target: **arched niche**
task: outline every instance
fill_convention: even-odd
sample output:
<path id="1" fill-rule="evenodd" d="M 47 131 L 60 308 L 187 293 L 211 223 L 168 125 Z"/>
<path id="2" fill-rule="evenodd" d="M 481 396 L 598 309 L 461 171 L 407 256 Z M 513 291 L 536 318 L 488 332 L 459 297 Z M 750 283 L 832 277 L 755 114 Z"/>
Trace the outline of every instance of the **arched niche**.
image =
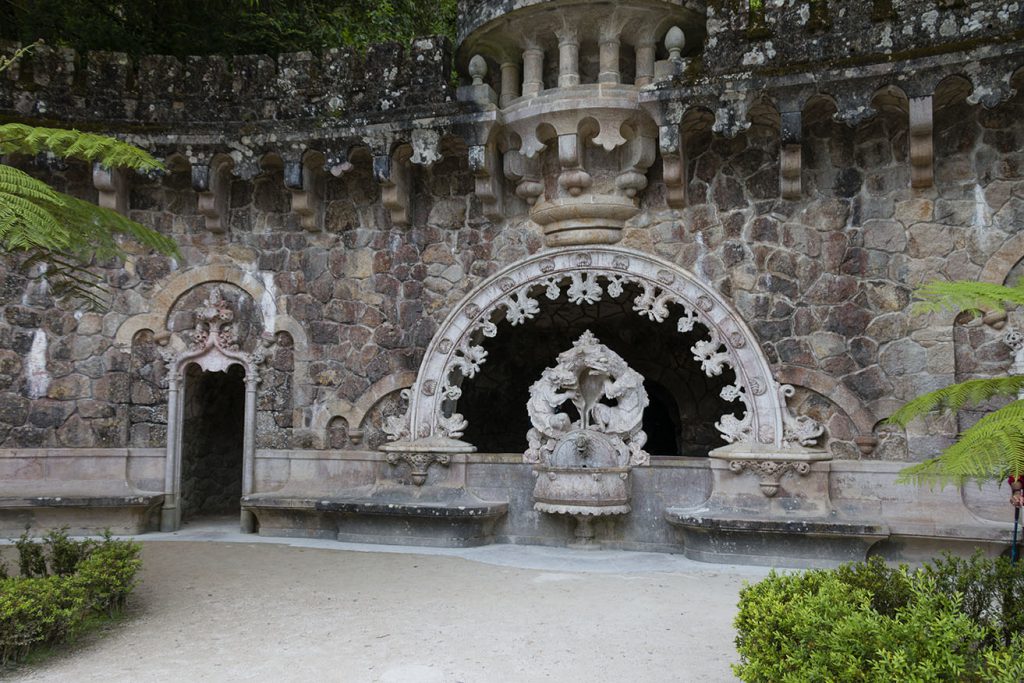
<path id="1" fill-rule="evenodd" d="M 541 298 L 556 299 L 564 295 L 570 302 L 595 303 L 606 296 L 619 297 L 627 284 L 642 292 L 633 300 L 632 311 L 684 335 L 700 324 L 708 331 L 709 338 L 698 341 L 690 350 L 706 375 L 719 375 L 727 366 L 735 373 L 736 381 L 722 392 L 725 398 L 742 406 L 741 417 L 726 413 L 715 426 L 729 442 L 747 442 L 780 448 L 793 444 L 811 444 L 823 429 L 810 418 L 794 418 L 786 409 L 785 398 L 792 394 L 792 387 L 778 385 L 756 337 L 724 297 L 684 269 L 670 262 L 623 247 L 604 246 L 568 249 L 532 256 L 497 273 L 470 292 L 448 315 L 426 351 L 415 383 L 407 394 L 409 406 L 405 416 L 389 420 L 385 428 L 391 440 L 405 442 L 458 440 L 462 437 L 467 421 L 454 408 L 461 394 L 460 383 L 473 378 L 487 358 L 487 339 L 497 336 L 502 321 L 502 329 L 513 328 L 537 314 Z"/>

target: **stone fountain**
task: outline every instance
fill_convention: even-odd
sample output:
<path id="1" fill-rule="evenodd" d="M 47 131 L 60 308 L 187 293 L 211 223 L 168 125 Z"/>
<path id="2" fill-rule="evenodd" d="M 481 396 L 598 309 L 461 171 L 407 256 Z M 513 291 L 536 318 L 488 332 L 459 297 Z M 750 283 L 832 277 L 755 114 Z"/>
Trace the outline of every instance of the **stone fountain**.
<path id="1" fill-rule="evenodd" d="M 525 462 L 535 464 L 534 510 L 546 513 L 571 515 L 576 521 L 575 546 L 594 546 L 593 518 L 630 513 L 630 472 L 632 467 L 649 464 L 649 455 L 642 449 L 647 437 L 642 430 L 643 412 L 649 402 L 641 375 L 629 367 L 621 357 L 599 342 L 588 330 L 569 349 L 558 356 L 556 367 L 545 369 L 538 381 L 531 386 L 527 407 L 532 426 L 528 434 L 528 448 L 524 455 Z M 564 409 L 571 403 L 579 417 L 575 421 Z"/>

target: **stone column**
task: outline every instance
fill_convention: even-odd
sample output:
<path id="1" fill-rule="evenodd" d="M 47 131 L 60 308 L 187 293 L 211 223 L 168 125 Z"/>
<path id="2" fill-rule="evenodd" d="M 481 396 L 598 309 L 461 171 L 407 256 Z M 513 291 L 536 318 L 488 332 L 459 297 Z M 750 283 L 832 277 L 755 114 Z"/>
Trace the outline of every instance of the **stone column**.
<path id="1" fill-rule="evenodd" d="M 254 492 L 255 458 L 256 406 L 257 399 L 256 395 L 259 378 L 251 371 L 245 378 L 245 399 L 244 412 L 243 455 L 242 495 L 246 496 Z M 256 530 L 254 514 L 248 510 L 242 510 L 240 522 L 242 533 L 252 533 Z"/>
<path id="2" fill-rule="evenodd" d="M 164 500 L 161 512 L 160 531 L 169 532 L 177 529 L 180 512 L 178 508 L 177 462 L 180 458 L 180 425 L 181 379 L 177 372 L 172 370 L 168 386 L 168 416 L 165 459 L 165 467 Z"/>
<path id="3" fill-rule="evenodd" d="M 568 87 L 579 85 L 580 81 L 579 70 L 579 40 L 575 29 L 565 29 L 558 33 L 559 49 L 559 70 L 558 87 Z"/>
<path id="4" fill-rule="evenodd" d="M 501 73 L 501 91 L 499 101 L 499 106 L 503 108 L 508 106 L 512 101 L 520 96 L 520 73 L 519 64 L 512 62 L 503 62 L 500 67 Z"/>
<path id="5" fill-rule="evenodd" d="M 544 52 L 539 46 L 531 45 L 523 51 L 523 84 L 522 93 L 524 97 L 532 97 L 537 95 L 544 89 L 543 78 L 543 70 Z"/>
<path id="6" fill-rule="evenodd" d="M 635 48 L 636 65 L 635 85 L 639 87 L 650 85 L 654 81 L 655 58 L 656 54 L 654 40 L 638 43 Z"/>
<path id="7" fill-rule="evenodd" d="M 617 84 L 621 82 L 619 56 L 620 42 L 619 35 L 610 31 L 606 32 L 602 31 L 599 53 L 600 67 L 598 79 L 599 83 Z"/>

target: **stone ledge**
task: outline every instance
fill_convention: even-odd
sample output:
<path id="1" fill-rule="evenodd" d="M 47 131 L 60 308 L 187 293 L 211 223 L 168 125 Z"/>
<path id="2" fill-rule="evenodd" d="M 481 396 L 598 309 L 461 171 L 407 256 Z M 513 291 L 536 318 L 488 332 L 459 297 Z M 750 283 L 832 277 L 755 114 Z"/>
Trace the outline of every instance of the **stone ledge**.
<path id="1" fill-rule="evenodd" d="M 302 536 L 365 543 L 455 547 L 468 547 L 494 542 L 493 530 L 496 522 L 508 512 L 508 503 L 483 501 L 461 487 L 417 487 L 398 485 L 374 485 L 338 492 L 330 496 L 290 496 L 279 493 L 253 494 L 242 498 L 242 508 L 254 512 L 259 522 L 259 534 L 269 536 Z"/>
<path id="2" fill-rule="evenodd" d="M 27 528 L 37 532 L 66 526 L 72 534 L 96 534 L 108 529 L 115 533 L 136 534 L 155 529 L 160 507 L 164 499 L 163 493 L 136 490 L 123 480 L 85 480 L 56 482 L 39 481 L 23 482 L 5 482 L 0 491 L 0 533 L 19 533 Z"/>
<path id="3" fill-rule="evenodd" d="M 835 516 L 782 519 L 749 516 L 740 511 L 713 511 L 705 509 L 668 508 L 665 512 L 666 521 L 676 527 L 683 543 L 683 554 L 693 560 L 709 562 L 752 564 L 767 566 L 812 567 L 828 567 L 844 562 L 864 560 L 873 544 L 889 538 L 890 532 L 886 525 L 870 521 L 844 520 Z"/>

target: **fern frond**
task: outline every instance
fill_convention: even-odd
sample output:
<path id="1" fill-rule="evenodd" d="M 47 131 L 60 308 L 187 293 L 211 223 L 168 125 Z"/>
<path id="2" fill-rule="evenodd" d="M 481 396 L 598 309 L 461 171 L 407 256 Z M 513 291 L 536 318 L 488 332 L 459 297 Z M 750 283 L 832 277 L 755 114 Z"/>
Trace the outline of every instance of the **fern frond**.
<path id="1" fill-rule="evenodd" d="M 35 277 L 45 277 L 51 295 L 58 300 L 66 299 L 75 301 L 78 306 L 90 311 L 104 311 L 108 309 L 107 292 L 103 286 L 103 277 L 89 270 L 87 264 L 81 261 L 77 255 L 66 255 L 61 252 L 45 250 L 34 250 L 21 264 L 20 270 L 27 275 L 33 272 L 33 268 L 38 265 L 43 265 L 42 274 Z"/>
<path id="2" fill-rule="evenodd" d="M 66 225 L 58 220 L 52 211 L 57 206 L 37 203 L 23 197 L 12 194 L 0 193 L 0 246 L 6 251 L 20 251 L 36 248 L 62 250 L 70 248 L 74 240 Z"/>
<path id="3" fill-rule="evenodd" d="M 88 269 L 95 259 L 123 258 L 125 253 L 119 241 L 120 237 L 131 238 L 143 246 L 167 255 L 180 255 L 172 239 L 110 210 L 52 190 L 35 179 L 7 166 L 0 165 L 0 250 L 8 252 L 28 252 L 28 258 L 21 266 L 28 273 L 35 264 L 46 264 L 45 276 L 55 298 L 72 298 L 87 308 L 102 310 L 106 307 L 103 279 Z"/>
<path id="4" fill-rule="evenodd" d="M 1007 475 L 1024 475 L 1024 400 L 1018 400 L 985 416 L 974 425 L 962 433 L 958 441 L 936 458 L 906 468 L 900 472 L 898 482 L 938 484 L 944 486 L 951 483 L 962 484 L 969 479 L 999 479 Z"/>
<path id="5" fill-rule="evenodd" d="M 1005 311 L 1007 306 L 1024 305 L 1024 284 L 1020 283 L 1013 286 L 1006 286 L 983 282 L 963 281 L 932 281 L 918 288 L 914 293 L 918 300 L 914 305 L 914 312 L 928 313 L 942 310 L 951 311 Z"/>
<path id="6" fill-rule="evenodd" d="M 0 56 L 0 73 L 2 73 L 12 66 L 16 62 L 25 55 L 43 43 L 41 39 L 36 41 L 15 51 L 14 54 L 9 57 Z"/>
<path id="7" fill-rule="evenodd" d="M 0 156 L 13 153 L 31 155 L 47 152 L 62 158 L 70 158 L 99 163 L 107 168 L 126 168 L 144 172 L 162 170 L 164 166 L 144 150 L 110 137 L 77 131 L 72 129 L 58 129 L 42 127 L 35 127 L 17 123 L 0 125 Z"/>
<path id="8" fill-rule="evenodd" d="M 997 397 L 1016 397 L 1024 387 L 1024 375 L 1016 375 L 1006 377 L 969 380 L 924 394 L 909 401 L 885 421 L 904 428 L 913 420 L 933 411 L 948 412 L 956 412 L 965 408 L 979 405 L 990 399 Z"/>
<path id="9" fill-rule="evenodd" d="M 72 252 L 90 252 L 103 259 L 119 256 L 123 252 L 114 237 L 119 236 L 129 237 L 145 247 L 169 256 L 180 256 L 176 243 L 171 238 L 113 211 L 70 196 L 64 195 L 65 205 L 54 208 L 54 213 L 58 218 L 75 227 L 72 243 L 67 251 Z"/>
<path id="10" fill-rule="evenodd" d="M 63 200 L 59 194 L 43 182 L 14 167 L 0 164 L 0 194 L 8 194 L 25 198 L 37 202 L 45 202 L 58 205 L 63 204 Z"/>

